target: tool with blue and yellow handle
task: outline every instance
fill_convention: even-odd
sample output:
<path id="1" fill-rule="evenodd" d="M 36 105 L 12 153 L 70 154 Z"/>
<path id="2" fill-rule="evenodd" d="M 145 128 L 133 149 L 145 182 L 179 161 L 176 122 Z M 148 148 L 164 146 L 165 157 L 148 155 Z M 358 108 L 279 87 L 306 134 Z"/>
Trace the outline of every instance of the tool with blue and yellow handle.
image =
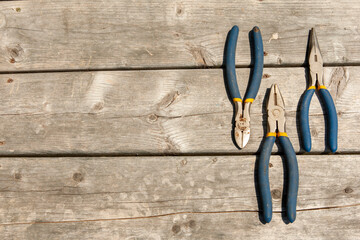
<path id="1" fill-rule="evenodd" d="M 237 144 L 240 148 L 244 148 L 248 142 L 250 137 L 250 107 L 258 92 L 262 77 L 264 56 L 262 39 L 260 30 L 258 27 L 254 27 L 251 33 L 252 34 L 254 50 L 254 64 L 252 76 L 248 85 L 244 100 L 242 100 L 237 83 L 235 67 L 235 57 L 236 47 L 239 29 L 236 25 L 229 31 L 228 40 L 225 51 L 225 60 L 224 62 L 226 74 L 226 80 L 230 94 L 235 106 L 235 124 L 234 137 Z"/>
<path id="2" fill-rule="evenodd" d="M 316 88 L 316 84 L 320 96 L 324 105 L 325 111 L 327 115 L 327 128 L 328 146 L 331 152 L 336 152 L 337 148 L 338 123 L 336 109 L 332 98 L 329 92 L 326 88 L 324 84 L 323 67 L 323 61 L 315 31 L 316 30 L 312 29 L 310 34 L 309 50 L 309 54 L 308 59 L 309 63 L 310 77 L 309 76 L 310 83 L 308 88 L 304 94 L 300 107 L 300 129 L 303 148 L 309 153 L 311 149 L 311 137 L 309 125 L 309 108 L 311 100 Z"/>
<path id="3" fill-rule="evenodd" d="M 269 162 L 272 150 L 276 137 L 278 138 L 286 159 L 285 165 L 288 178 L 287 180 L 286 199 L 286 214 L 288 219 L 291 223 L 295 221 L 296 215 L 296 209 L 299 180 L 299 175 L 296 154 L 285 130 L 285 105 L 278 86 L 274 84 L 271 88 L 267 104 L 267 134 L 260 153 L 258 164 L 257 178 L 259 187 L 260 199 L 263 217 L 266 223 L 270 222 L 272 218 L 272 200 L 269 182 Z"/>

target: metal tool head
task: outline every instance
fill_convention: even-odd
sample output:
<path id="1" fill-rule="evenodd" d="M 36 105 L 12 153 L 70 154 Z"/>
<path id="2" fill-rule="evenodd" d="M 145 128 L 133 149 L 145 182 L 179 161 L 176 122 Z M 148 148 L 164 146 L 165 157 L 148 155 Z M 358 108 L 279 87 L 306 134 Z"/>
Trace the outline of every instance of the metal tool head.
<path id="1" fill-rule="evenodd" d="M 247 144 L 250 138 L 250 109 L 251 103 L 247 101 L 244 105 L 244 110 L 242 107 L 242 103 L 240 102 L 235 102 L 236 112 L 235 121 L 235 125 L 234 134 L 236 143 L 240 148 L 244 148 Z"/>
<path id="2" fill-rule="evenodd" d="M 309 50 L 309 54 L 308 59 L 310 71 L 310 86 L 315 86 L 316 82 L 321 85 L 325 85 L 323 83 L 323 61 L 318 42 L 315 30 L 316 29 L 312 28 L 310 34 Z"/>
<path id="3" fill-rule="evenodd" d="M 277 129 L 280 132 L 285 132 L 285 104 L 283 98 L 277 85 L 273 84 L 270 91 L 267 104 L 268 124 L 268 132 L 276 132 Z"/>

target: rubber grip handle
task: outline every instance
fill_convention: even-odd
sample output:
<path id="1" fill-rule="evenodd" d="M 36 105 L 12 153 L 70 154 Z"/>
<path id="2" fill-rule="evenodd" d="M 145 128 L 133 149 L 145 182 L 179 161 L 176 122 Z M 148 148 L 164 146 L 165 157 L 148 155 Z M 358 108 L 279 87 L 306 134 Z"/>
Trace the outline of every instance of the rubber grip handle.
<path id="1" fill-rule="evenodd" d="M 266 223 L 270 222 L 272 218 L 272 199 L 270 190 L 269 179 L 269 162 L 271 154 L 272 149 L 276 138 L 273 136 L 267 136 L 263 144 L 261 152 L 259 157 L 258 172 L 257 171 L 258 179 L 258 183 L 260 196 L 260 200 L 263 212 L 263 217 Z"/>
<path id="2" fill-rule="evenodd" d="M 336 110 L 335 105 L 331 96 L 328 90 L 326 89 L 320 89 L 319 91 L 320 95 L 325 107 L 325 110 L 327 114 L 327 124 L 328 130 L 327 128 L 328 134 L 328 145 L 331 151 L 332 152 L 336 152 L 337 148 L 338 128 L 338 122 Z"/>
<path id="3" fill-rule="evenodd" d="M 291 223 L 295 221 L 296 217 L 296 211 L 297 199 L 299 180 L 298 164 L 297 161 L 296 154 L 290 141 L 288 137 L 284 136 L 280 136 L 279 139 L 280 144 L 285 155 L 286 161 L 286 167 L 288 175 L 287 190 L 286 206 L 287 216 L 288 219 Z"/>
<path id="4" fill-rule="evenodd" d="M 264 57 L 263 43 L 261 34 L 260 29 L 256 26 L 255 26 L 252 31 L 253 41 L 254 61 L 254 65 L 250 82 L 248 85 L 245 96 L 245 100 L 249 98 L 254 99 L 255 99 L 259 89 L 261 82 L 263 73 Z"/>
<path id="5" fill-rule="evenodd" d="M 311 100 L 315 91 L 315 89 L 308 89 L 305 93 L 303 97 L 302 102 L 300 106 L 300 130 L 302 143 L 303 147 L 306 152 L 310 152 L 311 148 L 311 136 L 309 124 L 309 109 Z"/>
<path id="6" fill-rule="evenodd" d="M 233 26 L 228 35 L 228 37 L 225 52 L 225 65 L 226 79 L 229 91 L 232 99 L 236 98 L 240 98 L 241 100 L 241 97 L 238 86 L 236 77 L 235 64 L 235 58 L 236 48 L 239 30 L 237 26 Z"/>

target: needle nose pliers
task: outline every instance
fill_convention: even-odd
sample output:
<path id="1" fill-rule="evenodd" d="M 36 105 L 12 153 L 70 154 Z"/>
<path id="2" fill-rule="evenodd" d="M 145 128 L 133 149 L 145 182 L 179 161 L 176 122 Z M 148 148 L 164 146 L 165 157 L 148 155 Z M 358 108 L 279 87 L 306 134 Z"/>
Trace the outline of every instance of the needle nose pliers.
<path id="1" fill-rule="evenodd" d="M 235 123 L 234 136 L 236 143 L 240 148 L 244 148 L 248 142 L 250 137 L 250 107 L 258 92 L 262 77 L 264 52 L 263 51 L 263 44 L 260 30 L 258 27 L 254 27 L 252 31 L 254 44 L 254 64 L 252 77 L 248 85 L 244 102 L 244 109 L 243 104 L 237 83 L 235 67 L 235 53 L 239 29 L 236 25 L 229 31 L 228 40 L 225 51 L 225 61 L 224 61 L 227 83 L 230 94 L 235 106 Z"/>
<path id="2" fill-rule="evenodd" d="M 329 92 L 324 85 L 323 66 L 323 61 L 315 31 L 316 30 L 312 29 L 310 35 L 308 63 L 309 62 L 310 75 L 309 80 L 310 80 L 308 88 L 304 94 L 300 107 L 300 130 L 302 142 L 305 151 L 310 152 L 311 148 L 311 137 L 309 125 L 309 108 L 311 100 L 316 88 L 314 84 L 317 84 L 317 88 L 320 96 L 324 105 L 327 116 L 328 145 L 331 151 L 332 152 L 336 152 L 337 148 L 338 123 L 336 109 L 332 98 Z"/>
<path id="3" fill-rule="evenodd" d="M 272 204 L 269 180 L 269 162 L 271 153 L 276 137 L 278 138 L 286 159 L 286 167 L 288 178 L 286 205 L 287 218 L 290 222 L 294 222 L 296 217 L 296 208 L 299 178 L 297 159 L 295 152 L 285 130 L 285 104 L 278 87 L 275 83 L 271 88 L 267 104 L 267 133 L 259 158 L 257 176 L 260 196 L 260 200 L 263 210 L 263 216 L 266 223 L 270 222 L 272 218 Z"/>

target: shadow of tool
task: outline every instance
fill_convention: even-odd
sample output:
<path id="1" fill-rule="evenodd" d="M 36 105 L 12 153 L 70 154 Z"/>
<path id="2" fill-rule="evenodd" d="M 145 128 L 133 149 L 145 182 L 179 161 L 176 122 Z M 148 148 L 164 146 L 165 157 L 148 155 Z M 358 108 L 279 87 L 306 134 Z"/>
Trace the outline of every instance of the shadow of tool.
<path id="1" fill-rule="evenodd" d="M 229 36 L 230 30 L 227 35 L 224 47 L 223 56 L 223 65 L 222 63 L 223 74 L 224 84 L 227 95 L 228 98 L 232 105 L 233 109 L 232 125 L 231 134 L 232 141 L 235 146 L 239 149 L 242 149 L 237 145 L 234 134 L 235 124 L 236 111 L 234 103 L 230 93 L 226 71 L 225 65 L 226 63 L 225 59 L 226 57 L 226 50 L 228 46 L 229 38 Z M 248 82 L 251 81 L 252 76 L 253 74 L 253 70 L 252 66 L 254 65 L 255 55 L 253 40 L 253 30 L 251 30 L 248 35 L 249 39 L 251 55 L 251 59 L 250 66 L 251 68 Z M 249 83 L 247 86 L 247 91 L 249 87 Z M 245 97 L 245 93 L 241 96 Z"/>
<path id="2" fill-rule="evenodd" d="M 267 100 L 270 92 L 270 88 L 268 88 L 264 94 L 264 98 L 262 104 L 262 116 L 263 134 L 263 138 L 256 153 L 256 157 L 254 175 L 254 182 L 257 200 L 258 208 L 259 209 L 258 214 L 259 219 L 261 223 L 266 224 L 266 223 L 263 217 L 263 207 L 261 203 L 260 195 L 259 190 L 258 175 L 259 161 L 260 153 L 264 143 L 266 137 L 267 131 L 267 109 L 266 111 Z"/>
<path id="3" fill-rule="evenodd" d="M 308 65 L 309 67 L 308 61 L 308 57 L 310 53 L 309 50 L 309 48 L 311 37 L 310 38 L 311 30 L 309 30 L 307 43 L 306 48 L 305 58 L 303 63 L 302 66 L 304 67 L 304 71 L 306 83 L 306 88 L 302 95 L 301 96 L 297 105 L 296 118 L 297 133 L 300 147 L 300 150 L 298 154 L 301 154 L 306 153 L 306 152 L 302 143 L 301 131 L 300 112 L 302 106 L 301 106 L 306 90 L 309 86 L 309 70 Z"/>
<path id="4" fill-rule="evenodd" d="M 229 89 L 228 82 L 225 65 L 226 63 L 226 59 L 225 61 L 226 55 L 226 50 L 228 46 L 229 38 L 229 36 L 230 30 L 227 35 L 224 47 L 223 56 L 223 62 L 222 66 L 224 83 L 225 88 L 227 95 L 228 98 L 232 105 L 233 109 L 233 114 L 231 122 L 232 124 L 231 133 L 230 131 L 232 141 L 235 146 L 239 149 L 241 148 L 237 145 L 234 134 L 235 125 L 235 121 L 236 113 L 235 105 L 231 97 L 230 91 Z"/>
<path id="5" fill-rule="evenodd" d="M 288 167 L 286 159 L 282 153 L 280 156 L 282 160 L 283 172 L 283 189 L 282 194 L 281 215 L 282 219 L 285 224 L 289 224 L 290 222 L 287 217 L 287 213 L 286 209 L 287 203 L 286 204 L 287 196 L 288 192 L 287 191 L 289 183 L 288 184 L 289 175 L 287 169 Z M 280 144 L 276 143 L 281 152 L 282 150 Z"/>

